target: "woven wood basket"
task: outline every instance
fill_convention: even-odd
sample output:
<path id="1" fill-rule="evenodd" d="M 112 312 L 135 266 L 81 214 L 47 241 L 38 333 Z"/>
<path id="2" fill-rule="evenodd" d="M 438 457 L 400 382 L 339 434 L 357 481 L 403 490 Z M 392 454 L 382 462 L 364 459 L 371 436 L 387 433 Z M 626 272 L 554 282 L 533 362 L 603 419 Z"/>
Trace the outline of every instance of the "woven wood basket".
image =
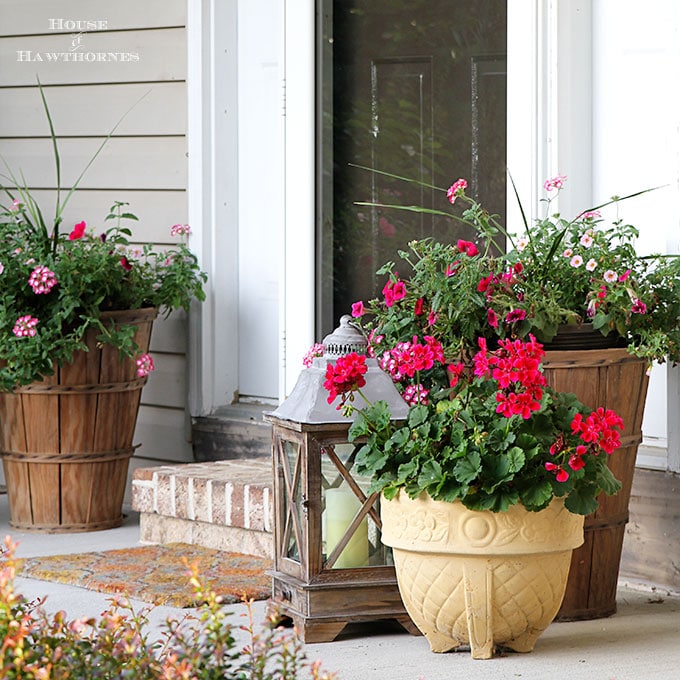
<path id="1" fill-rule="evenodd" d="M 123 521 L 122 504 L 126 485 L 129 460 L 135 450 L 132 443 L 141 395 L 147 377 L 137 378 L 135 358 L 120 359 L 118 350 L 108 345 L 97 346 L 96 331 L 88 331 L 85 341 L 89 350 L 75 353 L 72 364 L 65 365 L 43 381 L 17 388 L 12 392 L 0 392 L 0 447 L 9 499 L 11 526 L 24 531 L 75 532 L 100 530 L 119 526 Z M 134 338 L 141 352 L 147 352 L 156 309 L 148 309 L 104 313 L 105 320 L 113 319 L 116 324 L 132 324 L 137 328 Z"/>
<path id="2" fill-rule="evenodd" d="M 556 620 L 594 619 L 608 616 L 616 612 L 616 594 L 618 575 L 638 445 L 642 440 L 641 427 L 648 384 L 647 361 L 630 355 L 625 348 L 608 349 L 547 351 L 543 362 L 544 370 L 548 383 L 559 391 L 574 393 L 589 408 L 603 407 L 615 410 L 623 419 L 625 428 L 621 435 L 622 446 L 607 459 L 613 473 L 622 483 L 622 489 L 614 496 L 600 495 L 598 511 L 586 517 L 584 528 L 585 543 L 573 553 L 566 593 Z"/>

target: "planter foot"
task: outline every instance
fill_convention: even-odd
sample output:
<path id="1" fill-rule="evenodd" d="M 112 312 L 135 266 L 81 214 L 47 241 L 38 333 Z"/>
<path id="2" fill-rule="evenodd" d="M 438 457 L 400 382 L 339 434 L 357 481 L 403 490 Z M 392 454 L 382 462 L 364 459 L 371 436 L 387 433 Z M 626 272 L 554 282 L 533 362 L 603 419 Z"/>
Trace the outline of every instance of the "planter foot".
<path id="1" fill-rule="evenodd" d="M 444 653 L 452 651 L 458 648 L 460 644 L 458 641 L 448 636 L 442 634 L 436 631 L 429 632 L 424 632 L 425 636 L 430 646 L 431 651 L 435 653 Z"/>
<path id="2" fill-rule="evenodd" d="M 529 631 L 506 643 L 503 646 L 520 653 L 527 653 L 533 650 L 536 642 L 542 633 L 544 631 L 535 629 Z"/>
<path id="3" fill-rule="evenodd" d="M 480 562 L 472 562 L 464 566 L 465 601 L 468 632 L 472 658 L 477 659 L 490 659 L 493 655 L 493 629 L 492 625 L 493 595 L 493 571 L 489 560 Z"/>

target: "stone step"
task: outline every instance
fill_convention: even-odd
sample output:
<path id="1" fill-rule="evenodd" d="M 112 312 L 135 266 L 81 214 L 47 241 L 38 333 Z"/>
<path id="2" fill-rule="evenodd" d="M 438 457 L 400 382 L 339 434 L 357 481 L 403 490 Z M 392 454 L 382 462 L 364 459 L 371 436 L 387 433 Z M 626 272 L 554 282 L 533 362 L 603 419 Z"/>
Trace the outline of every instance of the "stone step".
<path id="1" fill-rule="evenodd" d="M 272 464 L 269 458 L 243 459 L 140 468 L 134 471 L 132 483 L 132 508 L 140 512 L 140 540 L 149 543 L 183 542 L 221 550 L 273 557 L 273 513 Z"/>
<path id="2" fill-rule="evenodd" d="M 275 410 L 275 406 L 260 404 L 237 403 L 219 408 L 209 416 L 194 418 L 192 424 L 192 435 L 194 459 L 199 462 L 219 460 L 250 458 L 269 458 L 271 453 L 271 425 L 263 420 L 263 414 Z"/>

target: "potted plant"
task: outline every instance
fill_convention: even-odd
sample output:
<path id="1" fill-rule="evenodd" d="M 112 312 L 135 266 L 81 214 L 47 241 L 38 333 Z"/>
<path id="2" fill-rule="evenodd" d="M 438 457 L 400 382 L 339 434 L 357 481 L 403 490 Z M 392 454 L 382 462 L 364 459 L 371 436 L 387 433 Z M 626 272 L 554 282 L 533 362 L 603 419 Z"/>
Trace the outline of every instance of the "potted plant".
<path id="1" fill-rule="evenodd" d="M 22 178 L 6 164 L 1 187 L 6 199 L 0 203 L 0 443 L 13 527 L 53 531 L 80 531 L 115 527 L 122 521 L 121 508 L 141 390 L 154 363 L 148 351 L 152 323 L 158 312 L 166 314 L 179 307 L 187 309 L 193 299 L 203 300 L 205 276 L 186 244 L 189 226 L 174 225 L 170 233 L 179 243 L 169 248 L 131 247 L 129 222 L 138 219 L 127 210 L 127 204 L 116 201 L 105 218 L 112 226 L 92 228 L 84 220 L 74 225 L 63 224 L 63 210 L 82 177 L 62 197 L 58 144 L 42 88 L 39 88 L 50 127 L 56 163 L 55 215 L 49 221 Z"/>
<path id="2" fill-rule="evenodd" d="M 447 359 L 443 346 L 432 336 L 401 343 L 391 350 L 387 368 L 398 381 L 409 381 L 403 394 L 411 405 L 405 422 L 394 424 L 386 402 L 355 404 L 355 393 L 362 395 L 366 357 L 353 353 L 328 364 L 325 383 L 331 404 L 339 397 L 339 407 L 356 414 L 348 440 L 364 442 L 356 457 L 356 471 L 372 477 L 369 493 L 381 492 L 382 541 L 393 548 L 399 590 L 410 617 L 428 639 L 433 651 L 442 652 L 469 643 L 474 658 L 489 658 L 497 645 L 528 652 L 557 613 L 565 590 L 572 550 L 583 542 L 583 516 L 597 509 L 599 493 L 614 494 L 621 488 L 605 461 L 620 445 L 621 418 L 609 409 L 588 410 L 573 395 L 557 392 L 548 386 L 540 364 L 545 352 L 532 335 L 528 340 L 501 339 L 493 350 L 482 337 L 470 362 Z"/>
<path id="3" fill-rule="evenodd" d="M 624 419 L 623 446 L 618 455 L 610 460 L 614 474 L 624 483 L 619 495 L 601 498 L 599 510 L 585 519 L 585 545 L 575 552 L 560 619 L 594 618 L 612 614 L 616 608 L 616 585 L 637 448 L 642 438 L 641 427 L 651 361 L 677 361 L 680 356 L 680 261 L 676 257 L 642 256 L 634 248 L 638 230 L 616 216 L 610 224 L 605 223 L 606 210 L 638 194 L 610 200 L 567 220 L 553 209 L 555 197 L 564 189 L 566 178 L 559 176 L 545 181 L 545 215 L 530 226 L 525 219 L 521 233 L 511 233 L 465 192 L 468 183 L 461 178 L 445 192 L 454 211 L 430 210 L 414 206 L 374 205 L 379 211 L 403 210 L 456 219 L 476 236 L 450 244 L 428 240 L 412 241 L 398 264 L 389 262 L 379 272 L 387 277 L 381 298 L 353 304 L 353 314 L 372 340 L 374 354 L 388 367 L 392 347 L 428 335 L 441 341 L 446 357 L 470 356 L 482 336 L 491 346 L 500 338 L 527 338 L 530 333 L 547 346 L 542 366 L 549 384 L 560 391 L 573 392 L 590 408 L 603 407 L 616 411 Z"/>

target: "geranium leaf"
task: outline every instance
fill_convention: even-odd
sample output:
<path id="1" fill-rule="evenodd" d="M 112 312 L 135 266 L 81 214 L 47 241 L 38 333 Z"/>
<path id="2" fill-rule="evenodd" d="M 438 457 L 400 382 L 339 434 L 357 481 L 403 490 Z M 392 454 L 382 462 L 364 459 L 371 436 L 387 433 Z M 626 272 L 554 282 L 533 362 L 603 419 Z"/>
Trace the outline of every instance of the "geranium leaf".
<path id="1" fill-rule="evenodd" d="M 521 496 L 521 502 L 529 509 L 536 510 L 544 508 L 550 501 L 553 495 L 552 485 L 546 480 L 542 482 L 537 482 L 528 488 L 522 491 Z"/>
<path id="2" fill-rule="evenodd" d="M 408 419 L 408 423 L 411 428 L 415 428 L 420 425 L 426 422 L 429 414 L 427 407 L 422 405 L 418 405 L 410 409 Z"/>
<path id="3" fill-rule="evenodd" d="M 425 462 L 422 466 L 421 472 L 418 478 L 418 483 L 421 488 L 424 489 L 434 484 L 438 484 L 442 478 L 442 471 L 441 467 L 437 461 L 430 459 Z"/>
<path id="4" fill-rule="evenodd" d="M 598 507 L 598 503 L 595 496 L 597 490 L 595 485 L 586 485 L 576 487 L 565 497 L 565 506 L 569 511 L 577 514 L 586 515 L 594 512 Z"/>
<path id="5" fill-rule="evenodd" d="M 477 478 L 482 468 L 481 461 L 481 456 L 477 450 L 469 451 L 465 458 L 459 459 L 454 468 L 454 475 L 456 480 L 464 484 L 470 483 Z"/>
<path id="6" fill-rule="evenodd" d="M 614 495 L 621 489 L 622 485 L 620 481 L 614 476 L 608 466 L 602 465 L 597 478 L 597 485 L 608 495 Z"/>
<path id="7" fill-rule="evenodd" d="M 514 446 L 507 452 L 507 456 L 509 463 L 509 472 L 513 474 L 521 470 L 524 464 L 526 459 L 524 451 L 519 446 Z"/>

